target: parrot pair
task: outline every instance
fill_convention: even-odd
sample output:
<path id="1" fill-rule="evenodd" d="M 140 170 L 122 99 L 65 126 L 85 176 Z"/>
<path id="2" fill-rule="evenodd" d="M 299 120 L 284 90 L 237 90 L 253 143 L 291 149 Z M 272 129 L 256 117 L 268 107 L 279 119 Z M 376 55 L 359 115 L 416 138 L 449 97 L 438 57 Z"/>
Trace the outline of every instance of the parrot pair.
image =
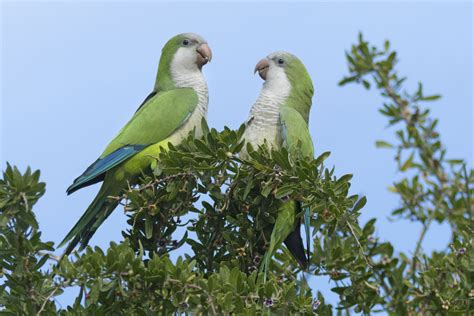
<path id="1" fill-rule="evenodd" d="M 206 118 L 208 103 L 208 88 L 201 68 L 212 60 L 212 53 L 207 43 L 201 36 L 191 33 L 184 33 L 173 37 L 163 47 L 153 91 L 148 95 L 130 120 L 110 143 L 96 161 L 89 166 L 82 175 L 75 179 L 66 192 L 70 194 L 82 188 L 103 181 L 100 190 L 85 212 L 62 241 L 59 247 L 66 245 L 65 255 L 69 254 L 80 243 L 80 250 L 84 249 L 96 231 L 118 205 L 119 201 L 108 197 L 119 196 L 123 190 L 137 183 L 141 174 L 151 172 L 151 164 L 162 150 L 167 150 L 169 144 L 177 145 L 185 139 L 191 131 L 195 130 L 195 137 L 202 137 L 201 120 Z M 305 67 L 297 57 L 286 52 L 276 52 L 258 62 L 255 70 L 265 82 L 258 98 L 251 109 L 244 136 L 245 140 L 255 148 L 265 142 L 273 149 L 286 148 L 291 155 L 313 158 L 313 146 L 308 128 L 309 111 L 312 103 L 313 89 L 311 80 Z M 295 217 L 301 210 L 301 205 L 295 200 L 282 201 L 272 233 L 269 247 L 263 261 L 262 267 L 266 270 L 270 260 L 283 242 L 304 269 L 308 266 L 309 252 L 305 253 L 300 231 L 300 220 Z M 305 224 L 307 244 L 309 249 L 309 210 L 305 210 L 304 220 Z M 240 154 L 245 157 L 245 150 Z"/>

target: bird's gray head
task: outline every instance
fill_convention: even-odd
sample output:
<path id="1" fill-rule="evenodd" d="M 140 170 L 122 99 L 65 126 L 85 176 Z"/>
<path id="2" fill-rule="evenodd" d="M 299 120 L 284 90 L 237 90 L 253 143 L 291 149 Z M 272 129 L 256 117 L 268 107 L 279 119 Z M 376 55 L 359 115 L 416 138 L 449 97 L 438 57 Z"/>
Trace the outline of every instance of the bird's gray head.
<path id="1" fill-rule="evenodd" d="M 174 51 L 171 63 L 172 62 L 176 67 L 187 69 L 195 69 L 196 67 L 200 69 L 212 59 L 212 52 L 205 39 L 198 35 L 193 33 L 183 33 L 172 38 L 168 43 L 170 43 L 170 50 Z"/>
<path id="2" fill-rule="evenodd" d="M 166 43 L 162 50 L 155 86 L 155 90 L 159 91 L 163 91 L 175 88 L 175 84 L 172 73 L 179 75 L 183 78 L 189 77 L 191 75 L 200 74 L 202 67 L 212 59 L 212 52 L 207 43 L 201 36 L 193 33 L 184 33 L 175 36 Z"/>
<path id="3" fill-rule="evenodd" d="M 264 88 L 271 90 L 275 93 L 280 93 L 286 89 L 288 94 L 286 104 L 298 109 L 302 116 L 307 120 L 312 102 L 311 101 L 314 91 L 312 81 L 303 63 L 293 54 L 283 51 L 276 51 L 258 62 L 255 68 L 255 72 L 258 72 L 261 78 L 265 81 Z"/>
<path id="4" fill-rule="evenodd" d="M 284 51 L 278 51 L 270 54 L 266 57 L 259 61 L 255 67 L 254 71 L 259 73 L 260 77 L 264 80 L 274 80 L 282 77 L 283 76 L 287 77 L 287 72 L 293 69 L 295 65 L 299 64 L 302 65 L 298 58 L 292 54 Z"/>

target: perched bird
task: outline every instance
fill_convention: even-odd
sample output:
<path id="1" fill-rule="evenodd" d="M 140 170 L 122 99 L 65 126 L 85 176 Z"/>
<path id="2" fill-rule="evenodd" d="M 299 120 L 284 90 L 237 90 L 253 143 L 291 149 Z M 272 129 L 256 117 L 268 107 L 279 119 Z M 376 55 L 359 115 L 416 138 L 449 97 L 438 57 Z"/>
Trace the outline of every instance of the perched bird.
<path id="1" fill-rule="evenodd" d="M 265 143 L 272 149 L 286 148 L 292 157 L 304 157 L 313 158 L 314 150 L 308 127 L 309 112 L 312 104 L 313 86 L 311 79 L 305 67 L 297 57 L 287 52 L 274 52 L 256 64 L 255 70 L 265 82 L 258 98 L 251 108 L 243 138 L 255 148 Z M 264 270 L 265 274 L 271 258 L 283 242 L 295 258 L 300 264 L 303 269 L 307 269 L 309 257 L 309 249 L 305 251 L 300 233 L 301 221 L 295 217 L 301 210 L 301 204 L 295 200 L 282 201 L 273 229 L 269 246 L 261 265 L 260 270 Z M 304 217 L 307 245 L 309 247 L 309 209 L 306 209 Z M 243 157 L 247 155 L 244 148 Z"/>
<path id="2" fill-rule="evenodd" d="M 84 248 L 97 229 L 118 205 L 118 201 L 108 198 L 110 196 L 117 196 L 130 184 L 135 184 L 141 174 L 151 171 L 150 165 L 162 149 L 166 149 L 169 143 L 178 144 L 194 129 L 197 137 L 202 136 L 201 121 L 206 117 L 208 104 L 208 91 L 206 82 L 201 70 L 203 66 L 211 60 L 212 54 L 207 42 L 200 36 L 192 33 L 184 33 L 171 38 L 163 47 L 154 88 L 150 95 L 145 99 L 131 119 L 119 132 L 96 161 L 86 169 L 84 173 L 76 179 L 67 190 L 67 195 L 86 186 L 102 181 L 102 185 L 96 197 L 79 220 L 60 244 L 61 247 L 70 241 L 65 253 L 67 256 L 80 242 L 80 249 Z"/>

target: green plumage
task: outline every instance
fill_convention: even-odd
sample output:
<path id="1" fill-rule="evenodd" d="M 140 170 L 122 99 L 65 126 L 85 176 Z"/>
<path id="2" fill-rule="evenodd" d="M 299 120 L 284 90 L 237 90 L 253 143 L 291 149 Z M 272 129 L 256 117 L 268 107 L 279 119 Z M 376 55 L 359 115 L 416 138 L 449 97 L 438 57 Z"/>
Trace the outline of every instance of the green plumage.
<path id="1" fill-rule="evenodd" d="M 287 99 L 283 105 L 295 109 L 302 117 L 308 126 L 310 109 L 312 104 L 312 99 L 314 92 L 312 81 L 310 76 L 302 62 L 295 56 L 286 52 L 284 57 L 286 61 L 285 72 L 291 85 L 291 90 Z"/>
<path id="2" fill-rule="evenodd" d="M 312 103 L 313 87 L 311 79 L 305 67 L 298 58 L 291 54 L 284 52 L 271 54 L 268 58 L 269 67 L 279 67 L 283 69 L 290 86 L 289 94 L 279 105 L 279 116 L 277 134 L 273 139 L 280 140 L 280 143 L 272 144 L 274 149 L 286 148 L 292 158 L 314 158 L 314 149 L 308 127 L 309 114 Z M 266 280 L 266 273 L 271 259 L 280 246 L 284 243 L 302 267 L 305 270 L 308 266 L 310 237 L 309 226 L 310 210 L 306 208 L 303 220 L 305 225 L 307 252 L 305 252 L 300 232 L 301 219 L 295 217 L 301 210 L 300 202 L 290 201 L 282 201 L 272 233 L 269 245 L 259 271 L 264 271 L 264 280 Z M 275 73 L 270 69 L 267 76 L 267 80 L 276 80 L 268 77 Z M 273 128 L 270 124 L 268 128 Z M 267 93 L 266 97 L 270 98 Z"/>
<path id="3" fill-rule="evenodd" d="M 264 271 L 264 281 L 266 281 L 266 271 L 274 254 L 292 232 L 296 226 L 295 215 L 296 217 L 295 211 L 297 207 L 296 201 L 290 201 L 282 204 L 282 205 L 279 209 L 279 213 L 274 225 L 271 236 L 270 243 L 267 249 L 260 268 L 260 272 Z"/>
<path id="4" fill-rule="evenodd" d="M 68 254 L 80 243 L 80 250 L 84 248 L 98 228 L 117 206 L 118 200 L 110 197 L 117 197 L 129 184 L 133 185 L 141 174 L 151 171 L 150 164 L 159 155 L 160 151 L 167 148 L 169 142 L 180 142 L 186 135 L 177 132 L 182 127 L 191 123 L 189 119 L 198 106 L 198 96 L 194 88 L 177 88 L 171 76 L 171 64 L 176 53 L 182 45 L 183 38 L 189 38 L 198 45 L 202 40 L 199 36 L 192 34 L 181 34 L 169 40 L 163 49 L 154 90 L 139 108 L 128 123 L 120 130 L 118 134 L 109 144 L 100 156 L 67 190 L 69 194 L 85 186 L 101 181 L 103 182 L 98 194 L 82 216 L 60 244 L 61 247 L 70 241 L 64 254 Z"/>
<path id="5" fill-rule="evenodd" d="M 153 144 L 165 139 L 181 126 L 194 110 L 197 104 L 198 100 L 196 92 L 190 88 L 177 88 L 170 90 L 160 92 L 139 109 L 132 118 L 119 132 L 106 148 L 100 158 L 103 158 L 119 148 L 123 147 L 125 143 L 131 145 L 142 144 Z"/>

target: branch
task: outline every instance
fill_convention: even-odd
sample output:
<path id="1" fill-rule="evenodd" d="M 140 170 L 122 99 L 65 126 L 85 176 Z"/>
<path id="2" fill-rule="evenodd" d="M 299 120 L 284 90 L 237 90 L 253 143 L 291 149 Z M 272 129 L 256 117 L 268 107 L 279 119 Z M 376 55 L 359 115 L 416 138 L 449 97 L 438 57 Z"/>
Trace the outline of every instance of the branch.
<path id="1" fill-rule="evenodd" d="M 366 263 L 371 270 L 373 270 L 373 267 L 369 260 L 365 254 L 364 250 L 361 244 L 352 227 L 352 226 L 348 220 L 346 220 L 346 224 L 347 224 L 351 232 L 351 233 L 356 241 L 357 245 L 358 244 L 360 251 L 364 258 Z"/>
<path id="2" fill-rule="evenodd" d="M 61 258 L 60 256 L 56 256 L 55 254 L 43 251 L 38 251 L 38 255 L 42 256 L 47 255 L 48 255 L 49 259 L 53 260 L 57 262 L 58 262 L 62 259 Z"/>
<path id="3" fill-rule="evenodd" d="M 419 251 L 420 253 L 422 243 L 432 221 L 432 220 L 431 216 L 424 224 L 423 222 L 423 227 L 420 233 L 413 256 L 412 263 L 412 278 L 415 283 L 417 256 L 418 258 Z"/>
<path id="4" fill-rule="evenodd" d="M 59 289 L 58 285 L 57 288 L 56 286 L 52 292 L 51 290 L 51 292 L 45 299 L 41 306 L 40 310 L 38 311 L 36 315 L 40 315 L 41 313 L 44 309 L 46 305 L 50 298 L 54 296 L 55 292 Z"/>
<path id="5" fill-rule="evenodd" d="M 180 281 L 176 279 L 168 278 L 167 280 L 172 283 L 177 284 L 183 285 L 183 286 L 191 289 L 198 290 L 203 292 L 207 295 L 209 304 L 212 310 L 213 315 L 217 315 L 216 307 L 215 306 L 212 297 L 209 292 L 208 292 L 201 287 L 197 285 L 189 283 L 186 283 L 184 284 Z"/>

